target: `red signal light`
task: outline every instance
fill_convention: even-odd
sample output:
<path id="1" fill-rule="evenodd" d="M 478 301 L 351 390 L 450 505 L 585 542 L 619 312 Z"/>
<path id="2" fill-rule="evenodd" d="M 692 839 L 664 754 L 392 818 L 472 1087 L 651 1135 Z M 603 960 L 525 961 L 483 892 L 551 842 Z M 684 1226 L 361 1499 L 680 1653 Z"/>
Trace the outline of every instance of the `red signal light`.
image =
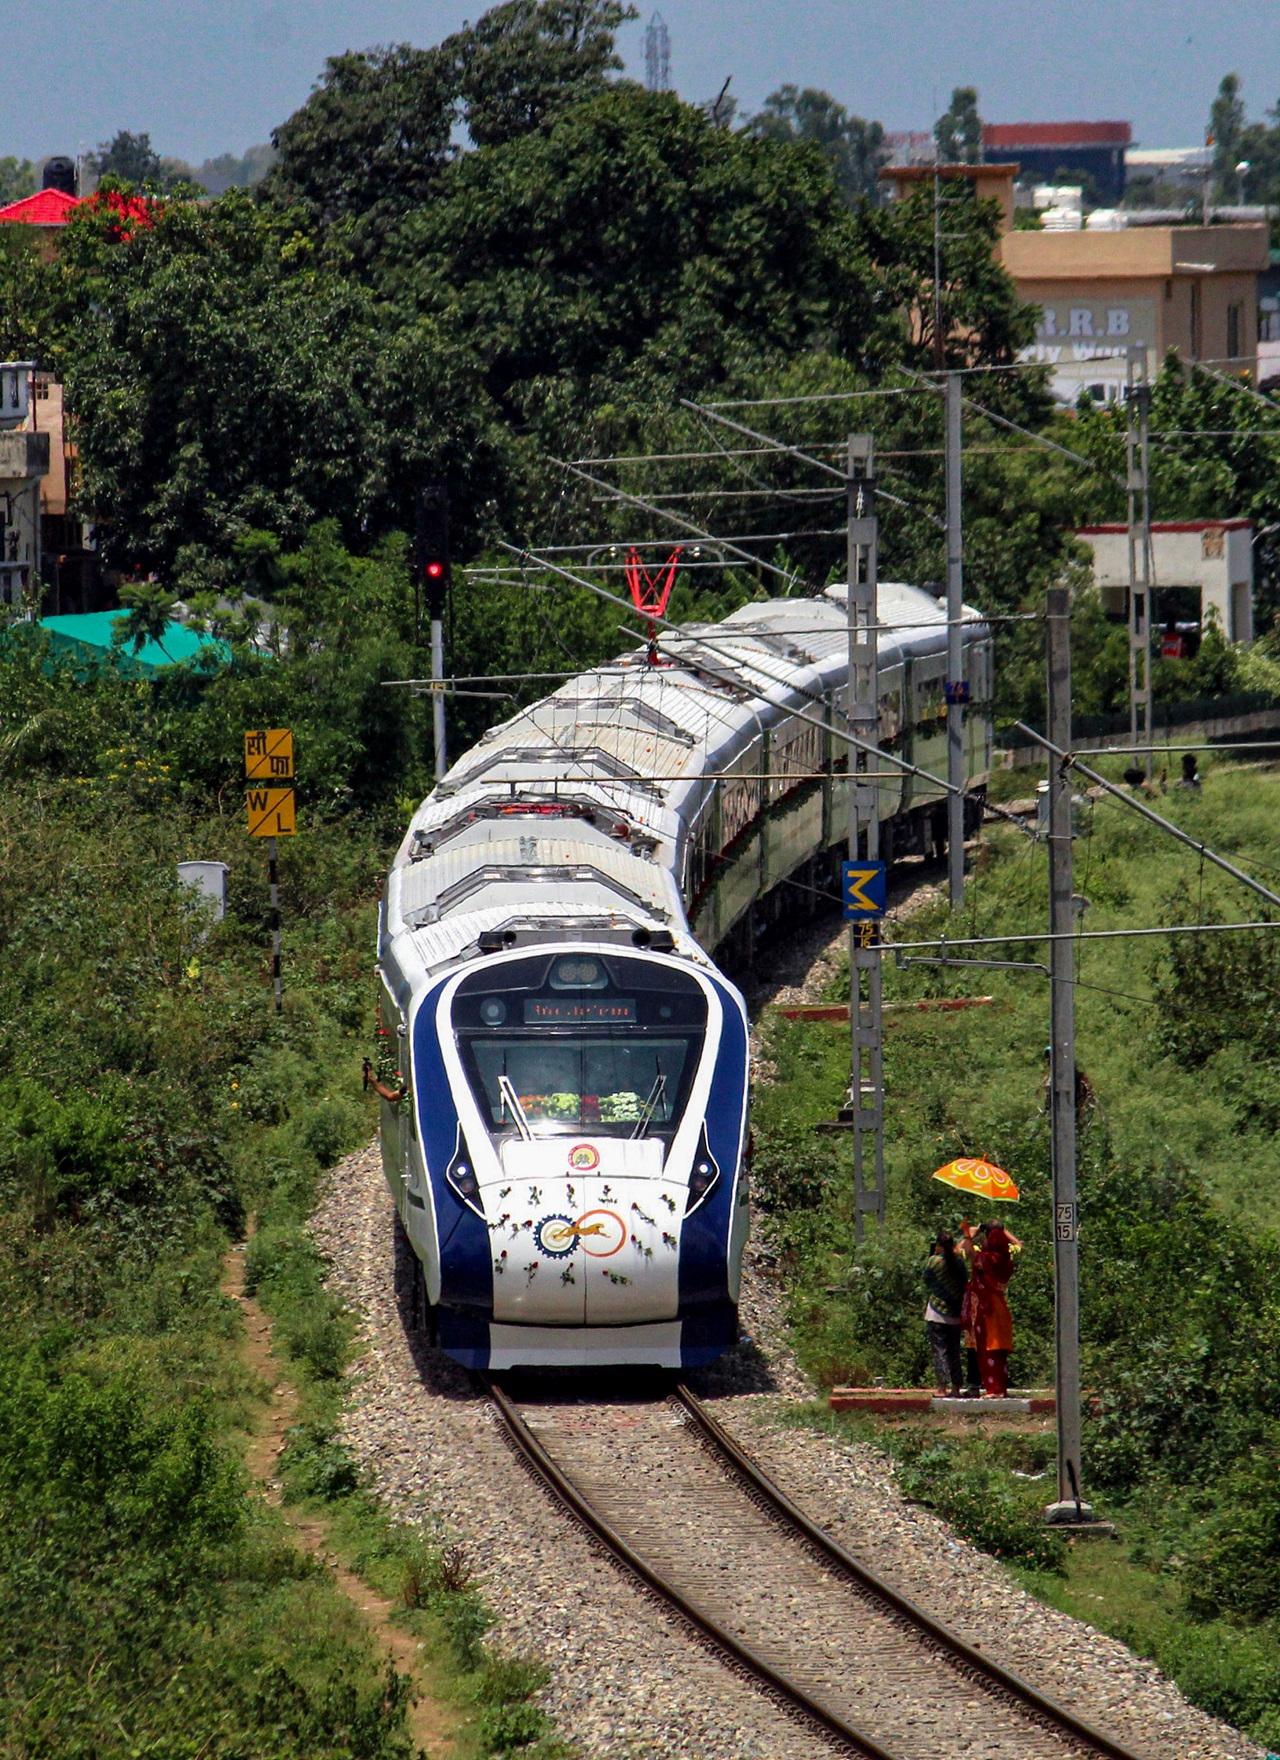
<path id="1" fill-rule="evenodd" d="M 437 580 L 444 576 L 444 564 L 438 560 L 430 560 L 425 567 L 425 573 L 428 579 Z"/>

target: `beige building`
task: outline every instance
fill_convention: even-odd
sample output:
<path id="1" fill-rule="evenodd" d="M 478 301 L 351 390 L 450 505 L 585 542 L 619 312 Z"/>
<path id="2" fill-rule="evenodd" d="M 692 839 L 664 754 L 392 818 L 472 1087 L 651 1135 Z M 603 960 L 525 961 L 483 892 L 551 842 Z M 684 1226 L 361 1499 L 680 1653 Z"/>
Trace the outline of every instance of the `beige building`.
<path id="1" fill-rule="evenodd" d="M 1130 225 L 1122 212 L 1092 215 L 1087 223 L 1063 230 L 1014 230 L 1014 186 L 1019 166 L 1006 163 L 972 166 L 888 166 L 879 175 L 896 200 L 918 185 L 967 180 L 979 196 L 998 203 L 1004 229 L 999 245 L 1000 258 L 1023 300 L 1040 308 L 1036 339 L 1023 358 L 1051 364 L 1056 394 L 1073 403 L 1082 390 L 1100 399 L 1118 398 L 1125 384 L 1127 347 L 1142 344 L 1152 376 L 1168 351 L 1228 371 L 1258 373 L 1258 276 L 1270 266 L 1266 225 L 1158 226 Z"/>
<path id="2" fill-rule="evenodd" d="M 1115 397 L 1125 381 L 1125 351 L 1132 344 L 1144 345 L 1149 373 L 1154 374 L 1168 351 L 1230 371 L 1257 373 L 1258 275 L 1269 263 L 1267 229 L 1262 224 L 1007 232 L 1001 241 L 1001 258 L 1024 300 L 1040 307 L 1036 341 L 1024 357 L 1054 365 L 1055 390 L 1072 399 L 1083 389 L 1101 397 Z"/>
<path id="3" fill-rule="evenodd" d="M 30 363 L 0 363 L 0 603 L 30 609 L 38 600 L 40 583 L 41 483 L 49 469 L 50 445 L 48 434 L 29 430 L 34 370 Z"/>

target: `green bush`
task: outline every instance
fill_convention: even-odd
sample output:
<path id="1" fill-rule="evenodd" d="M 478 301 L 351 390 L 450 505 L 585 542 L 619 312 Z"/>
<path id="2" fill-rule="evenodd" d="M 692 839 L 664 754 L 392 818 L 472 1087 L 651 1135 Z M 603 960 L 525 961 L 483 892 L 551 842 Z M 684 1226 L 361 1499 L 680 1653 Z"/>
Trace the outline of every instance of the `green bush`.
<path id="1" fill-rule="evenodd" d="M 493 1706 L 482 1712 L 477 1724 L 477 1732 L 484 1754 L 502 1756 L 528 1747 L 548 1732 L 548 1721 L 544 1713 L 534 1705 L 517 1703 Z"/>
<path id="2" fill-rule="evenodd" d="M 1160 1648 L 1158 1660 L 1191 1701 L 1249 1735 L 1269 1748 L 1280 1749 L 1280 1675 L 1276 1668 L 1276 1644 L 1280 1632 L 1248 1632 L 1218 1621 L 1199 1627 L 1183 1628 Z"/>
<path id="3" fill-rule="evenodd" d="M 899 1482 L 906 1496 L 936 1511 L 964 1537 L 995 1556 L 1039 1571 L 1061 1572 L 1065 1555 L 1064 1540 L 1044 1524 L 1041 1497 L 1018 1499 L 1003 1472 L 962 1463 L 957 1451 L 945 1443 L 928 1444 L 922 1434 L 905 1432 L 894 1442 Z"/>
<path id="4" fill-rule="evenodd" d="M 286 1434 L 285 1445 L 279 1460 L 279 1471 L 289 1496 L 296 1499 L 313 1498 L 330 1501 L 349 1495 L 357 1488 L 358 1476 L 353 1458 L 327 1426 L 310 1423 L 294 1425 Z"/>
<path id="5" fill-rule="evenodd" d="M 1192 1612 L 1205 1617 L 1225 1613 L 1260 1622 L 1280 1615 L 1280 1430 L 1273 1429 L 1244 1461 L 1220 1483 L 1219 1498 L 1184 1548 L 1184 1595 Z"/>

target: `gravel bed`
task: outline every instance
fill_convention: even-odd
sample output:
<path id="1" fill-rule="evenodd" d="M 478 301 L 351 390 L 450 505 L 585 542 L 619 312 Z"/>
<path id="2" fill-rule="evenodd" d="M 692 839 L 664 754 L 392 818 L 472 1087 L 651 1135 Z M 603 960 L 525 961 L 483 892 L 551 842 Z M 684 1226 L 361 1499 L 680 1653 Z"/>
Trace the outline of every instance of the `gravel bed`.
<path id="1" fill-rule="evenodd" d="M 311 1228 L 330 1264 L 332 1286 L 349 1302 L 360 1323 L 360 1355 L 352 1366 L 343 1436 L 391 1513 L 464 1545 L 473 1577 L 496 1618 L 491 1640 L 501 1649 L 543 1660 L 552 1675 L 540 1702 L 585 1760 L 810 1760 L 838 1750 L 705 1647 L 574 1527 L 515 1459 L 471 1376 L 406 1334 L 407 1253 L 397 1240 L 376 1144 L 342 1162 L 329 1178 Z M 999 1641 L 999 1660 L 1154 1760 L 1264 1760 L 1264 1750 L 1193 1708 L 1158 1670 L 1086 1625 L 1046 1607 L 1016 1587 L 993 1560 L 957 1539 L 943 1522 L 900 1497 L 889 1461 L 872 1447 L 777 1424 L 787 1405 L 816 1397 L 789 1350 L 783 1293 L 771 1274 L 773 1259 L 758 1223 L 744 1263 L 741 1344 L 692 1382 L 786 1492 L 848 1548 L 973 1642 Z M 819 919 L 759 958 L 745 990 L 751 1008 L 817 1001 L 844 959 L 845 925 Z M 894 885 L 889 915 L 902 915 L 938 889 L 917 876 Z M 753 1036 L 753 1078 L 766 1082 L 773 1075 Z"/>
<path id="2" fill-rule="evenodd" d="M 463 1543 L 476 1585 L 496 1617 L 494 1639 L 502 1649 L 542 1660 L 552 1673 L 540 1702 L 587 1760 L 654 1760 L 695 1755 L 700 1760 L 803 1760 L 839 1751 L 724 1663 L 588 1541 L 548 1498 L 512 1454 L 470 1376 L 433 1350 L 409 1348 L 394 1273 L 392 1212 L 375 1147 L 347 1159 L 332 1174 L 312 1224 L 316 1242 L 333 1265 L 332 1286 L 348 1300 L 362 1322 L 361 1354 L 352 1368 L 343 1434 L 375 1491 L 395 1515 Z M 752 1357 L 747 1385 L 761 1385 L 759 1363 Z"/>
<path id="3" fill-rule="evenodd" d="M 360 1316 L 362 1352 L 352 1368 L 344 1437 L 391 1512 L 442 1537 L 463 1539 L 474 1579 L 496 1617 L 494 1640 L 505 1650 L 540 1658 L 552 1672 L 541 1703 L 586 1759 L 804 1760 L 836 1750 L 688 1636 L 684 1627 L 602 1555 L 549 1501 L 507 1447 L 471 1377 L 437 1353 L 410 1343 L 403 1324 L 404 1259 L 397 1279 L 391 1208 L 375 1146 L 345 1160 L 332 1174 L 313 1222 L 314 1237 L 332 1265 L 332 1283 Z M 979 1643 L 1000 1635 L 1002 1661 L 1156 1760 L 1261 1760 L 1263 1750 L 1192 1708 L 1159 1672 L 1114 1641 L 1040 1604 L 1012 1584 L 995 1562 L 956 1539 L 942 1521 L 902 1500 L 886 1459 L 872 1448 L 776 1425 L 779 1410 L 814 1394 L 786 1348 L 782 1304 L 766 1273 L 768 1255 L 753 1246 L 744 1271 L 743 1319 L 750 1338 L 696 1385 L 778 1481 L 809 1513 L 931 1611 Z"/>

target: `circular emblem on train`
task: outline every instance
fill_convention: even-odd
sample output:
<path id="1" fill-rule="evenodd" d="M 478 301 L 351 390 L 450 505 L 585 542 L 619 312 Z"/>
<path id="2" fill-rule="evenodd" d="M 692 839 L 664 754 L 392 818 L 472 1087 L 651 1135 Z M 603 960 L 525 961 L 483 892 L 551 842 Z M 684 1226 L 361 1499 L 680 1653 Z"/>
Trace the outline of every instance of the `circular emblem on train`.
<path id="1" fill-rule="evenodd" d="M 579 1236 L 573 1219 L 566 1215 L 554 1214 L 540 1219 L 533 1230 L 534 1243 L 538 1251 L 551 1259 L 564 1259 L 573 1254 Z"/>
<path id="2" fill-rule="evenodd" d="M 573 1225 L 575 1236 L 580 1240 L 585 1253 L 594 1258 L 608 1258 L 620 1251 L 627 1239 L 627 1228 L 621 1217 L 612 1209 L 599 1208 L 583 1213 Z"/>
<path id="3" fill-rule="evenodd" d="M 582 1173 L 591 1172 L 599 1166 L 600 1158 L 599 1152 L 590 1144 L 576 1144 L 569 1150 L 568 1165 L 572 1170 Z"/>

